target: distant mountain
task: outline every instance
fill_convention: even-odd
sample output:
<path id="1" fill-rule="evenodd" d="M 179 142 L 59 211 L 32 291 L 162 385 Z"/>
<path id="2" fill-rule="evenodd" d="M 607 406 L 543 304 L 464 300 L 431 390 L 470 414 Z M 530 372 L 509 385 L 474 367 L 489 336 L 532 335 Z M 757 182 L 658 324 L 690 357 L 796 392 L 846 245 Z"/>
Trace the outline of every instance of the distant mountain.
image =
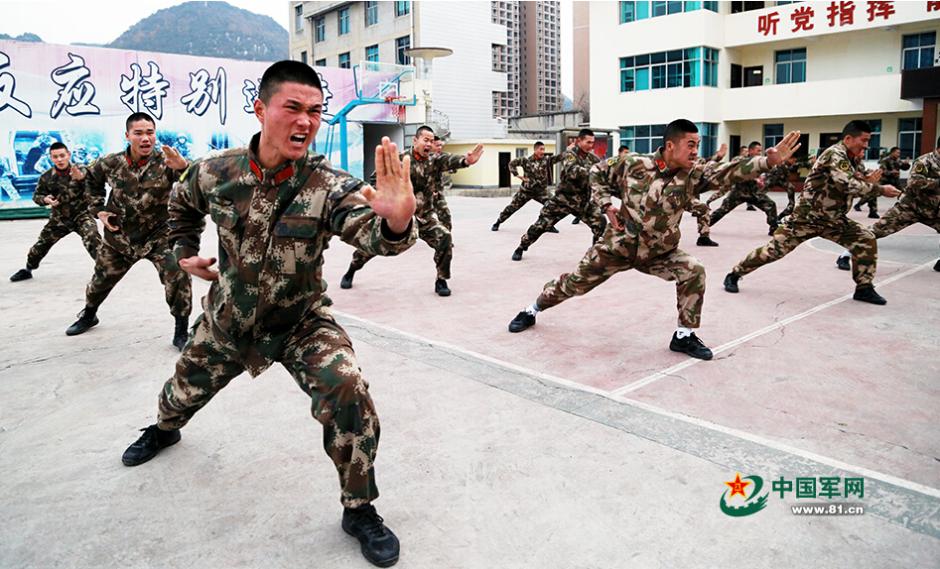
<path id="1" fill-rule="evenodd" d="M 14 37 L 7 34 L 0 33 L 0 40 L 13 40 L 27 42 L 44 42 L 38 35 L 30 33 L 24 33 Z"/>
<path id="2" fill-rule="evenodd" d="M 274 61 L 288 58 L 289 33 L 270 16 L 264 16 L 221 2 L 190 1 L 158 11 L 134 25 L 105 47 L 259 61 Z"/>

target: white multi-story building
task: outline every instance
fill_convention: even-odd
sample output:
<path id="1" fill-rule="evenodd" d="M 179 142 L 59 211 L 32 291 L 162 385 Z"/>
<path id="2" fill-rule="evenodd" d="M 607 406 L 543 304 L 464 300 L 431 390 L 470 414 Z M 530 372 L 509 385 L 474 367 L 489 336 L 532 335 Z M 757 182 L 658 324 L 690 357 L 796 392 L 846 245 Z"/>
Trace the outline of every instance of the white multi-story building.
<path id="1" fill-rule="evenodd" d="M 940 31 L 940 2 L 876 2 L 844 1 L 827 2 L 591 2 L 589 8 L 589 61 L 580 61 L 577 45 L 574 65 L 589 65 L 591 124 L 619 126 L 621 142 L 640 152 L 653 152 L 660 143 L 664 125 L 679 117 L 698 123 L 703 141 L 701 155 L 711 154 L 723 141 L 734 149 L 753 140 L 772 146 L 788 131 L 801 130 L 805 150 L 812 153 L 837 141 L 844 124 L 852 119 L 865 119 L 875 128 L 869 158 L 876 158 L 880 148 L 900 147 L 904 156 L 915 156 L 933 147 L 937 137 L 937 105 L 940 100 L 940 70 L 936 44 Z"/>

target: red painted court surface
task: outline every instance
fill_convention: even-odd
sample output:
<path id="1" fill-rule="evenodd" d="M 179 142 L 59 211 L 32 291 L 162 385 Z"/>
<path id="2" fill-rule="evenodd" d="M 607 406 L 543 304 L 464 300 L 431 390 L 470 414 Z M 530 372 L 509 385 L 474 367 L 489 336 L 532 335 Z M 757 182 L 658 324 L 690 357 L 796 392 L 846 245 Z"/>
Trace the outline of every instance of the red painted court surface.
<path id="1" fill-rule="evenodd" d="M 507 324 L 520 309 L 533 302 L 546 281 L 574 268 L 592 240 L 586 225 L 571 225 L 569 217 L 558 224 L 561 234 L 546 234 L 516 263 L 509 259 L 522 234 L 538 214 L 538 204 L 529 204 L 493 233 L 489 228 L 509 198 L 453 198 L 449 200 L 455 218 L 455 250 L 449 299 L 433 293 L 435 274 L 432 250 L 422 241 L 397 258 L 376 258 L 357 274 L 351 291 L 337 286 L 353 250 L 337 240 L 326 255 L 325 275 L 337 311 L 436 342 L 743 432 L 814 454 L 936 488 L 940 487 L 940 274 L 931 269 L 940 252 L 940 236 L 926 226 L 914 226 L 881 241 L 876 287 L 889 303 L 882 307 L 853 301 L 851 275 L 834 267 L 839 246 L 817 239 L 804 244 L 787 257 L 740 280 L 740 294 L 726 294 L 721 285 L 724 276 L 747 252 L 769 240 L 763 212 L 737 208 L 711 230 L 718 248 L 696 247 L 694 219 L 684 219 L 682 248 L 705 263 L 708 279 L 700 337 L 717 353 L 713 361 L 701 362 L 667 350 L 676 322 L 675 285 L 635 271 L 619 274 L 588 294 L 539 314 L 536 326 L 520 334 L 509 334 Z M 866 225 L 872 223 L 863 212 L 851 216 Z M 881 212 L 891 204 L 883 198 Z"/>

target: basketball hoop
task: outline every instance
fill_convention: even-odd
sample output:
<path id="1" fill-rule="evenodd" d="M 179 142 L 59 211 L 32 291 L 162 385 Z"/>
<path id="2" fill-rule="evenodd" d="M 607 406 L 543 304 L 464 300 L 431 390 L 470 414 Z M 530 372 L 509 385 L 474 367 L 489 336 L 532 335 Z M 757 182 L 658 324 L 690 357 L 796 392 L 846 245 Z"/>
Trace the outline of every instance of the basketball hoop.
<path id="1" fill-rule="evenodd" d="M 408 100 L 407 97 L 402 97 L 394 95 L 388 95 L 384 97 L 386 105 L 387 104 L 396 106 L 392 111 L 399 123 L 405 124 L 406 110 L 404 103 Z"/>

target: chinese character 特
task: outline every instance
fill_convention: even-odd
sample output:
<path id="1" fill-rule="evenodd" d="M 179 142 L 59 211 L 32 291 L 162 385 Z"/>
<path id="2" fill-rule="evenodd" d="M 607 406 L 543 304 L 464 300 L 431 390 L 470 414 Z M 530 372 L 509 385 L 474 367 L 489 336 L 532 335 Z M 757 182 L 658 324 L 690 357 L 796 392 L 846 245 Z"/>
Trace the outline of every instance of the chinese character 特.
<path id="1" fill-rule="evenodd" d="M 3 72 L 0 75 L 0 112 L 9 107 L 18 112 L 26 118 L 31 118 L 32 112 L 30 107 L 26 102 L 14 97 L 15 84 L 15 78 L 11 73 Z M 0 52 L 0 69 L 7 67 L 10 63 L 10 59 L 4 52 Z"/>
<path id="2" fill-rule="evenodd" d="M 834 27 L 837 16 L 839 21 L 839 26 L 852 25 L 854 22 L 854 14 L 855 6 L 853 1 L 841 1 L 839 2 L 831 2 L 827 11 L 828 23 L 829 27 Z"/>
<path id="3" fill-rule="evenodd" d="M 186 112 L 203 116 L 210 104 L 217 104 L 221 125 L 225 124 L 227 110 L 226 95 L 226 74 L 224 69 L 219 67 L 216 77 L 212 78 L 207 70 L 201 68 L 195 73 L 190 73 L 190 85 L 191 91 L 181 98 L 181 102 L 186 105 Z"/>
<path id="4" fill-rule="evenodd" d="M 254 102 L 258 97 L 258 86 L 260 83 L 260 78 L 256 82 L 245 78 L 242 91 L 245 101 L 245 105 L 243 108 L 244 112 L 248 114 L 254 114 Z"/>
<path id="5" fill-rule="evenodd" d="M 758 17 L 758 32 L 763 34 L 764 36 L 777 34 L 777 25 L 779 21 L 779 12 L 772 12 Z"/>
<path id="6" fill-rule="evenodd" d="M 60 86 L 57 99 L 53 102 L 50 111 L 51 118 L 56 119 L 64 109 L 70 116 L 77 116 L 95 114 L 100 114 L 100 108 L 92 103 L 96 90 L 94 85 L 87 80 L 91 73 L 82 57 L 69 53 L 69 62 L 53 70 L 50 76 L 53 82 Z"/>
<path id="7" fill-rule="evenodd" d="M 149 72 L 148 76 L 142 76 L 141 67 L 136 63 L 131 64 L 132 77 L 121 75 L 120 86 L 123 94 L 119 99 L 133 112 L 139 112 L 143 110 L 149 110 L 156 119 L 161 119 L 163 110 L 163 100 L 166 96 L 166 92 L 170 84 L 163 77 L 157 64 L 152 61 L 148 62 Z"/>
<path id="8" fill-rule="evenodd" d="M 811 20 L 814 15 L 814 10 L 808 6 L 803 6 L 794 11 L 791 15 L 794 25 L 793 29 L 791 31 L 795 32 L 801 30 L 812 30 L 814 26 Z"/>

